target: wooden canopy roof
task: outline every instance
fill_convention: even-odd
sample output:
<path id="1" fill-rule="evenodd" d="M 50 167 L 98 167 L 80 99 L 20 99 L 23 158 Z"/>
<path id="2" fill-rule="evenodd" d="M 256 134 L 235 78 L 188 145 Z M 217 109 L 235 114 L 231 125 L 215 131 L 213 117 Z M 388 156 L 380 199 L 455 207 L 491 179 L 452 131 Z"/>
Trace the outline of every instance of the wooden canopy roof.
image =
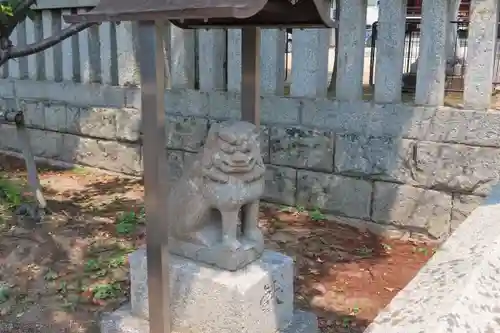
<path id="1" fill-rule="evenodd" d="M 270 27 L 304 27 L 331 28 L 335 27 L 335 23 L 330 17 L 330 0 L 101 0 L 99 4 L 91 11 L 74 15 L 64 16 L 67 23 L 118 21 L 141 21 L 165 19 L 182 28 L 239 27 L 251 26 Z"/>

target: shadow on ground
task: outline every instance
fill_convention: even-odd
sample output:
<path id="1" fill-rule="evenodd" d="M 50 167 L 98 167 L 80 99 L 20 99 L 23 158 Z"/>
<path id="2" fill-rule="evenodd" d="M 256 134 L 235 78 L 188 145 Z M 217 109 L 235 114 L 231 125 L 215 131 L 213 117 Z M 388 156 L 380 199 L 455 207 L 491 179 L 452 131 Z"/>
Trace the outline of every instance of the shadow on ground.
<path id="1" fill-rule="evenodd" d="M 10 332 L 25 332 L 39 325 L 46 325 L 38 332 L 49 333 L 62 331 L 98 333 L 96 323 L 100 312 L 115 309 L 129 298 L 127 254 L 144 244 L 145 227 L 142 215 L 142 183 L 139 179 L 92 173 L 82 169 L 66 170 L 40 166 L 42 183 L 52 214 L 45 222 L 30 228 L 19 219 L 13 219 L 0 235 L 0 282 L 8 285 L 11 292 L 8 300 L 0 305 L 2 325 Z M 413 276 L 430 255 L 413 244 L 381 239 L 375 235 L 327 220 L 320 212 L 308 212 L 298 208 L 264 205 L 261 214 L 261 224 L 266 236 L 267 248 L 285 253 L 295 259 L 295 302 L 297 308 L 312 309 L 319 315 L 322 332 L 361 333 L 374 317 Z M 9 175 L 21 178 L 25 177 L 22 161 L 0 156 L 0 164 Z"/>

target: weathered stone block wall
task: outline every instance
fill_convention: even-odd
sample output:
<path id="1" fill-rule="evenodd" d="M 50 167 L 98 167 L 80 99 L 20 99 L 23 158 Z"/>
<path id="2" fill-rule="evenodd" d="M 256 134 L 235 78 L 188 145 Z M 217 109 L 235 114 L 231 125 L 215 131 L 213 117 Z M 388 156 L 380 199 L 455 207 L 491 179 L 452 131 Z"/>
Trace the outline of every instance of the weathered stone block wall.
<path id="1" fill-rule="evenodd" d="M 341 102 L 324 99 L 290 98 L 266 96 L 261 101 L 263 155 L 268 166 L 265 200 L 287 204 L 321 208 L 327 212 L 387 225 L 394 225 L 440 237 L 447 235 L 475 208 L 498 180 L 500 167 L 500 113 L 396 104 L 379 105 L 366 102 Z M 2 80 L 0 86 L 3 107 L 20 107 L 25 110 L 35 152 L 38 156 L 93 166 L 130 174 L 142 173 L 141 149 L 140 94 L 139 89 L 44 82 Z M 206 93 L 192 90 L 174 90 L 166 92 L 167 142 L 171 178 L 176 179 L 202 145 L 211 123 L 240 116 L 238 95 L 225 92 Z M 0 129 L 0 150 L 18 150 L 14 127 L 3 125 Z"/>

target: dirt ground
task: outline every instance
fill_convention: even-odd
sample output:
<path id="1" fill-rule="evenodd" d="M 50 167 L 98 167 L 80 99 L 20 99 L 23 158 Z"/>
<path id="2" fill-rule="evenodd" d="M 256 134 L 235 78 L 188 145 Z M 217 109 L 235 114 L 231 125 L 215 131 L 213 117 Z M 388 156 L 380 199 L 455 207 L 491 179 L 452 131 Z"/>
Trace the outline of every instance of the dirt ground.
<path id="1" fill-rule="evenodd" d="M 0 154 L 0 332 L 40 332 L 44 333 L 73 332 L 97 333 L 98 313 L 114 309 L 127 300 L 129 292 L 127 254 L 144 244 L 145 230 L 142 207 L 143 188 L 140 180 L 77 168 L 66 170 L 40 165 L 42 183 L 52 214 L 41 223 L 34 223 L 28 218 L 12 217 L 11 210 L 23 200 L 30 200 L 22 186 L 26 178 L 23 161 Z M 295 298 L 297 307 L 313 310 L 320 316 L 321 333 L 360 333 L 401 288 L 405 286 L 434 252 L 433 246 L 409 241 L 382 239 L 372 234 L 329 220 L 319 211 L 306 211 L 300 207 L 280 207 L 267 205 L 262 207 L 261 224 L 266 235 L 267 247 L 283 252 L 293 257 L 296 263 Z"/>

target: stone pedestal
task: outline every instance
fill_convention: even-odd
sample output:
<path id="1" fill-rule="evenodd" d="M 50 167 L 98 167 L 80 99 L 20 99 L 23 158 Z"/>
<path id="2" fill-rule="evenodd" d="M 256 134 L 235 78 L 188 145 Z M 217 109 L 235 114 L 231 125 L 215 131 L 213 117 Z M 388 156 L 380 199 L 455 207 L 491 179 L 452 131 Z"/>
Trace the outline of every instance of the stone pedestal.
<path id="1" fill-rule="evenodd" d="M 293 259 L 276 252 L 265 251 L 260 259 L 235 272 L 225 271 L 177 256 L 171 256 L 170 273 L 172 331 L 178 333 L 279 333 L 317 332 L 317 318 L 312 314 L 293 310 Z M 103 317 L 101 324 L 101 333 L 149 333 L 148 312 L 147 263 L 145 249 L 139 249 L 130 255 L 131 281 L 131 303 L 114 312 Z"/>

